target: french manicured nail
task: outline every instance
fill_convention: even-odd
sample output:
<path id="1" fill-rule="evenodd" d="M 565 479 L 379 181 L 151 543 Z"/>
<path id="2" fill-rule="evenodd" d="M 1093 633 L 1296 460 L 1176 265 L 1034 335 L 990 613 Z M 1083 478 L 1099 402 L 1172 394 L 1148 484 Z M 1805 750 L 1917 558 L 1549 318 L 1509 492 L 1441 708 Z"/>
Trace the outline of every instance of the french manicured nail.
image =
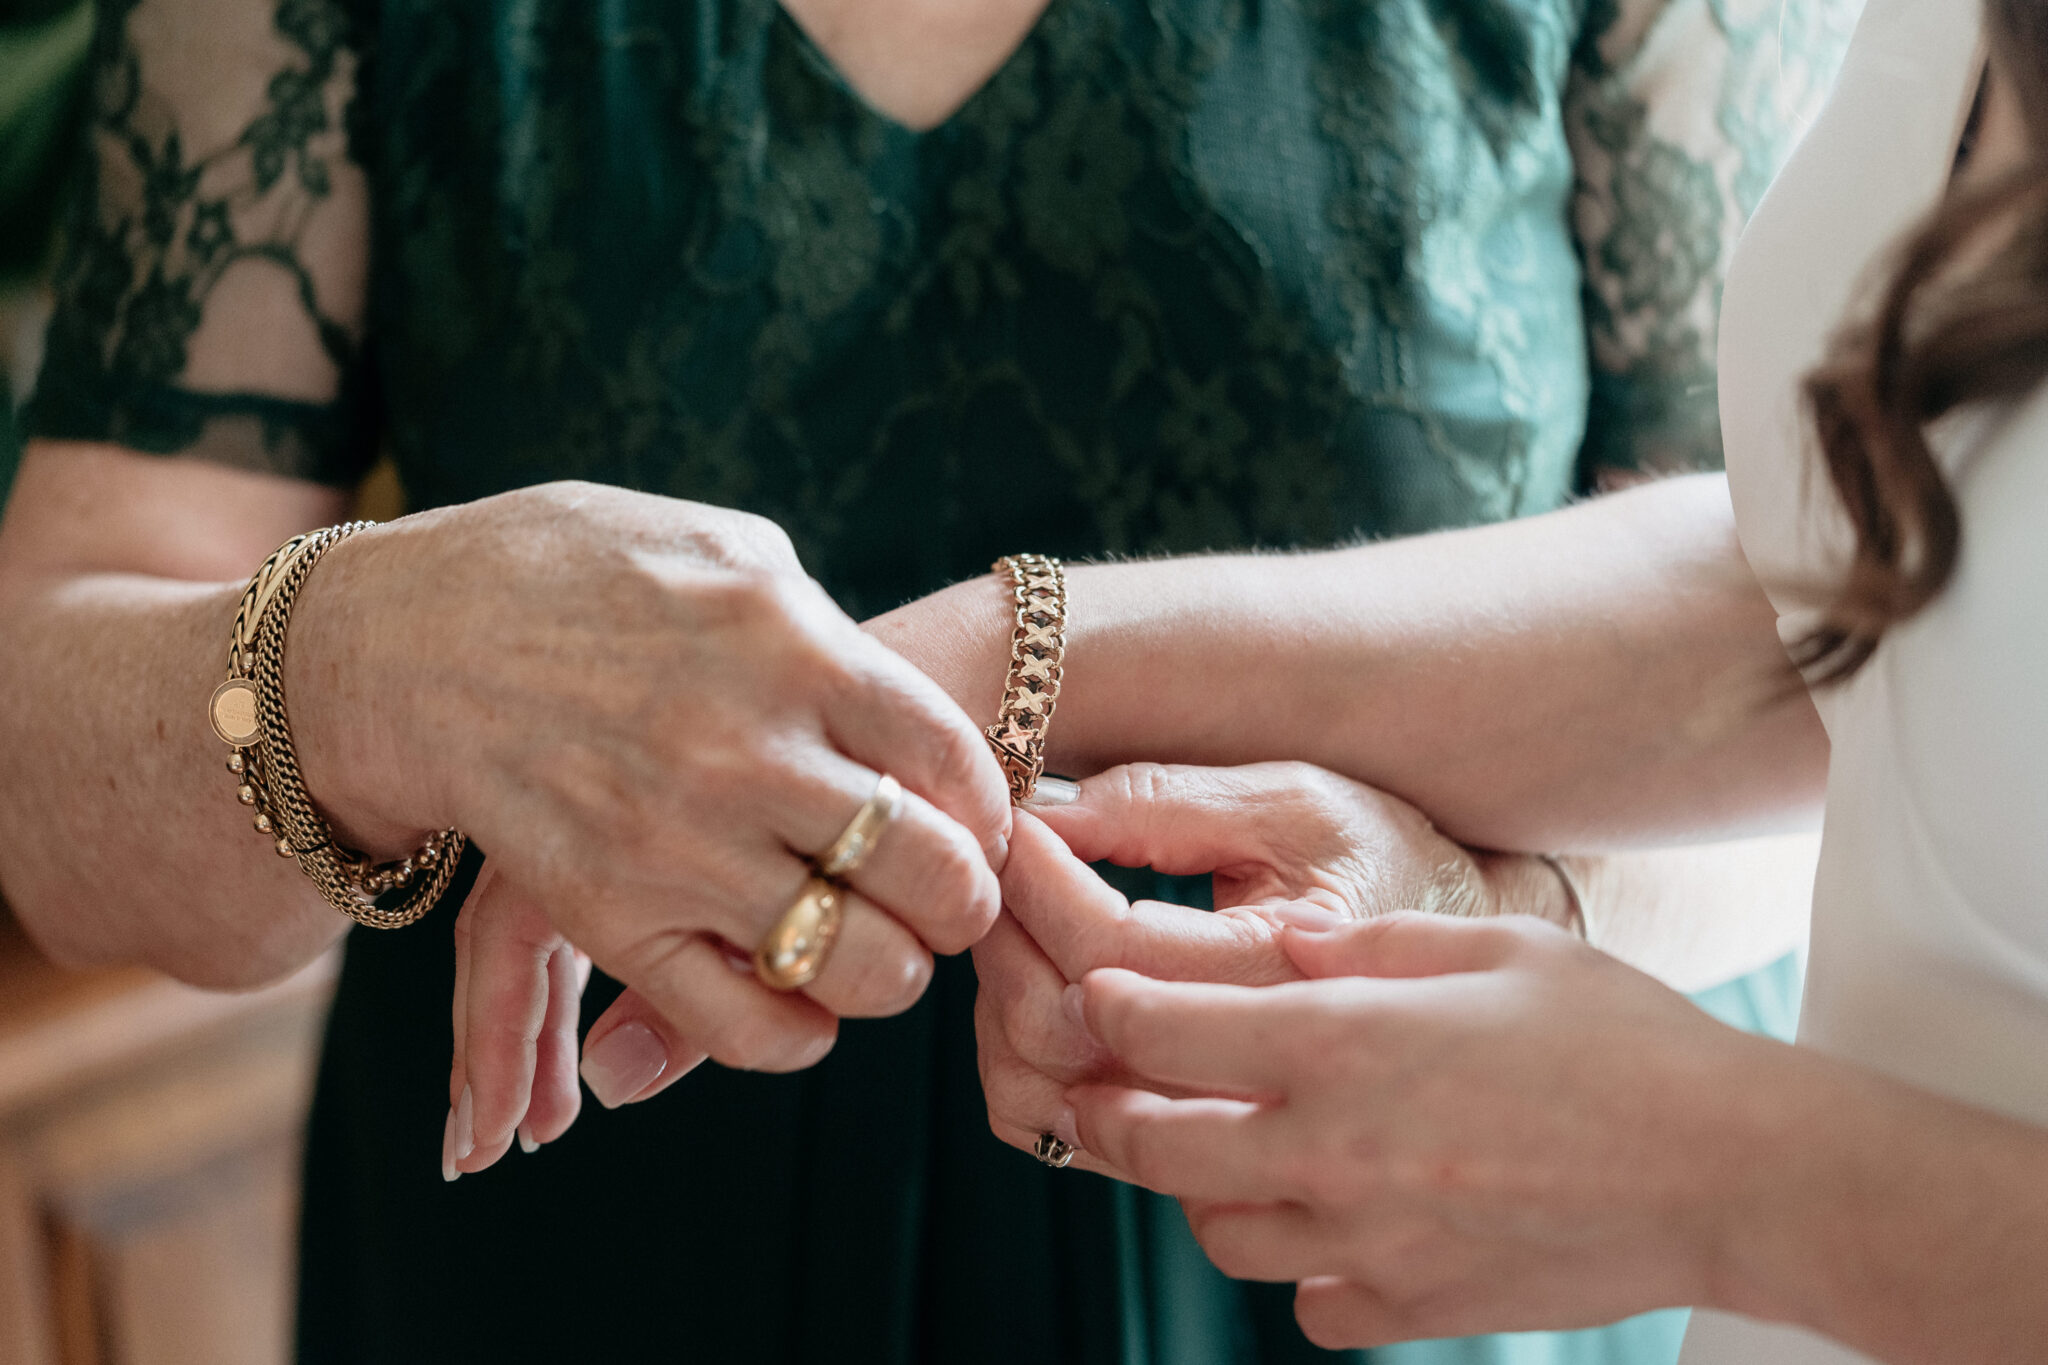
<path id="1" fill-rule="evenodd" d="M 629 1022 L 616 1028 L 585 1048 L 579 1074 L 593 1094 L 607 1109 L 615 1108 L 629 1100 L 661 1076 L 667 1068 L 668 1058 L 663 1042 L 651 1029 L 637 1022 Z"/>
<path id="2" fill-rule="evenodd" d="M 518 1141 L 521 1151 L 529 1155 L 538 1152 L 542 1144 L 533 1137 L 526 1125 L 522 1123 L 517 1130 Z"/>
<path id="3" fill-rule="evenodd" d="M 456 1105 L 451 1109 L 444 1133 L 444 1147 L 442 1159 L 442 1173 L 445 1181 L 452 1182 L 459 1177 L 458 1163 L 474 1151 L 474 1128 L 473 1095 L 470 1087 L 465 1086 Z"/>
<path id="4" fill-rule="evenodd" d="M 1022 804 L 1027 808 L 1037 808 L 1063 806 L 1077 802 L 1081 796 L 1081 789 L 1078 783 L 1066 779 L 1049 776 L 1040 776 L 1032 796 Z"/>
<path id="5" fill-rule="evenodd" d="M 1284 924 L 1306 932 L 1319 933 L 1331 931 L 1347 922 L 1344 916 L 1307 902 L 1294 901 L 1277 904 L 1271 908 L 1271 913 Z"/>
<path id="6" fill-rule="evenodd" d="M 1085 996 L 1084 989 L 1079 983 L 1067 985 L 1062 994 L 1061 1009 L 1066 1018 L 1085 1032 L 1088 1028 L 1085 1013 Z"/>

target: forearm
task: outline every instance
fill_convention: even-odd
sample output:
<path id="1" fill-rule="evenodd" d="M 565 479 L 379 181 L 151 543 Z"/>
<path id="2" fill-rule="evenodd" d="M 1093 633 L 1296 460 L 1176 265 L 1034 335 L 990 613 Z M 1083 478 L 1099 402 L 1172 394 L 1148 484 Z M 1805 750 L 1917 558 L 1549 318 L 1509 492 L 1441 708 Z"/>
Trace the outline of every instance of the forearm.
<path id="1" fill-rule="evenodd" d="M 0 712 L 0 890 L 36 939 L 56 956 L 75 961 L 141 961 L 197 984 L 243 987 L 283 974 L 331 943 L 347 923 L 322 900 L 302 874 L 254 832 L 224 764 L 227 750 L 205 722 L 205 700 L 224 673 L 223 649 L 242 584 L 194 584 L 122 575 L 90 575 L 13 586 L 0 603 L 0 692 L 9 702 Z"/>
<path id="2" fill-rule="evenodd" d="M 1727 1187 L 1716 1194 L 1729 1219 L 1717 1306 L 1809 1327 L 1886 1361 L 1954 1365 L 2036 1359 L 2048 1328 L 2048 1132 L 1900 1084 L 1852 1066 L 1797 1049 L 1755 1043 L 1774 1054 L 1766 1067 L 1741 1078 L 1747 1099 L 1731 1091 L 1743 1136 L 1728 1148 Z"/>
<path id="3" fill-rule="evenodd" d="M 1710 477 L 1675 480 L 1520 522 L 1311 555 L 1217 557 L 1071 568 L 1068 670 L 1048 754 L 1051 769 L 1082 774 L 1134 759 L 1223 765 L 1277 758 L 1304 759 L 1405 797 L 1466 843 L 1507 849 L 1597 849 L 1776 829 L 1819 801 L 1826 741 L 1777 640 L 1774 614 L 1740 556 L 1723 482 Z M 1003 585 L 983 578 L 872 623 L 880 637 L 928 669 L 972 714 L 994 716 L 1009 640 Z"/>
<path id="4" fill-rule="evenodd" d="M 1799 833 L 1724 842 L 1561 859 L 1582 899 L 1588 937 L 1594 945 L 1683 991 L 1696 991 L 1726 982 L 1774 961 L 1804 943 L 1808 929 L 1818 835 Z"/>
<path id="5" fill-rule="evenodd" d="M 206 721 L 206 701 L 225 673 L 227 639 L 246 576 L 287 533 L 337 519 L 343 502 L 332 490 L 226 471 L 200 462 L 142 458 L 108 448 L 36 444 L 21 467 L 0 533 L 0 787 L 0 892 L 48 951 L 79 961 L 142 961 L 201 985 L 248 985 L 279 975 L 318 952 L 345 927 L 303 876 L 254 832 L 224 764 L 227 752 Z"/>

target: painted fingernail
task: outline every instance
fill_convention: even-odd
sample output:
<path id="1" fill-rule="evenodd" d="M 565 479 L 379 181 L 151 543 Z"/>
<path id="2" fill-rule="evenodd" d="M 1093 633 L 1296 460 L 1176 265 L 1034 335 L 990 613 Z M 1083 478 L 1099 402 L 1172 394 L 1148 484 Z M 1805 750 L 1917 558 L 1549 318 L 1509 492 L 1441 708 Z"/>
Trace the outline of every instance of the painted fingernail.
<path id="1" fill-rule="evenodd" d="M 1068 805 L 1077 802 L 1081 796 L 1081 789 L 1078 783 L 1066 779 L 1049 776 L 1041 776 L 1031 797 L 1021 804 L 1028 808 L 1042 808 Z"/>
<path id="2" fill-rule="evenodd" d="M 541 1143 L 533 1137 L 526 1125 L 522 1123 L 517 1130 L 518 1141 L 521 1151 L 529 1155 L 540 1151 Z"/>
<path id="3" fill-rule="evenodd" d="M 637 1022 L 629 1022 L 616 1028 L 585 1048 L 579 1074 L 593 1094 L 607 1109 L 615 1108 L 629 1100 L 661 1076 L 669 1065 L 666 1049 L 659 1037 L 648 1027 Z"/>
<path id="4" fill-rule="evenodd" d="M 1307 932 L 1318 933 L 1330 931 L 1347 922 L 1344 916 L 1307 902 L 1291 901 L 1270 906 L 1270 913 L 1285 925 Z"/>
<path id="5" fill-rule="evenodd" d="M 1062 994 L 1061 1009 L 1066 1018 L 1085 1032 L 1088 1028 L 1085 1013 L 1085 996 L 1084 989 L 1079 983 L 1067 985 Z"/>

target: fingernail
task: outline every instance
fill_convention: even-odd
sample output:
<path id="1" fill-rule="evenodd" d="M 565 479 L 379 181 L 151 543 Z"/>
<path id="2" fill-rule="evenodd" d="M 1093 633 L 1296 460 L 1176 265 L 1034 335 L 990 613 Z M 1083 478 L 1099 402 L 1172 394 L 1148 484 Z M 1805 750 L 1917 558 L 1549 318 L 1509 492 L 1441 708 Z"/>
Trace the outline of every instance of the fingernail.
<path id="1" fill-rule="evenodd" d="M 580 1069 L 582 1079 L 601 1104 L 610 1109 L 625 1103 L 661 1076 L 667 1068 L 668 1060 L 664 1045 L 651 1029 L 637 1022 L 627 1022 L 586 1047 Z"/>
<path id="2" fill-rule="evenodd" d="M 1285 925 L 1310 933 L 1321 933 L 1333 930 L 1346 922 L 1344 916 L 1307 902 L 1293 901 L 1270 906 L 1270 913 Z"/>
<path id="3" fill-rule="evenodd" d="M 522 1152 L 530 1155 L 539 1151 L 541 1146 L 540 1142 L 532 1137 L 526 1125 L 522 1123 L 517 1130 L 518 1142 Z"/>
<path id="4" fill-rule="evenodd" d="M 458 1179 L 460 1174 L 456 1164 L 459 1159 L 456 1149 L 456 1112 L 451 1106 L 444 1127 L 444 1142 L 441 1157 L 441 1173 L 445 1182 L 453 1182 Z"/>
<path id="5" fill-rule="evenodd" d="M 457 1164 L 474 1151 L 474 1127 L 472 1088 L 465 1086 L 456 1105 L 451 1109 L 444 1131 L 444 1145 L 442 1157 L 442 1173 L 445 1181 L 452 1182 L 460 1176 Z"/>
<path id="6" fill-rule="evenodd" d="M 1085 1013 L 1085 996 L 1083 987 L 1078 983 L 1068 985 L 1063 991 L 1061 1003 L 1062 1012 L 1070 1021 L 1085 1032 L 1087 1028 Z"/>
<path id="7" fill-rule="evenodd" d="M 1077 1151 L 1084 1150 L 1079 1136 L 1075 1111 L 1069 1106 L 1063 1105 L 1053 1124 L 1052 1130 L 1057 1137 Z"/>
<path id="8" fill-rule="evenodd" d="M 1064 806 L 1077 802 L 1081 796 L 1081 789 L 1078 783 L 1060 777 L 1042 776 L 1038 779 L 1033 795 L 1022 804 L 1027 808 Z"/>

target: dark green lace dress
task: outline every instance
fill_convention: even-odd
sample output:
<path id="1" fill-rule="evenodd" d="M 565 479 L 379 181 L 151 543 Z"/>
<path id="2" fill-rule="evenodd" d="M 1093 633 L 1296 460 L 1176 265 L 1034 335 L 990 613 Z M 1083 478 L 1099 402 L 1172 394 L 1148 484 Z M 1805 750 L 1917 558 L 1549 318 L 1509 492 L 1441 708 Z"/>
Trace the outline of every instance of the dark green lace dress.
<path id="1" fill-rule="evenodd" d="M 1709 0 L 1058 0 L 994 79 L 942 128 L 915 135 L 867 110 L 770 0 L 261 0 L 272 72 L 196 81 L 163 32 L 257 0 L 105 0 L 93 143 L 30 427 L 345 484 L 387 449 L 420 507 L 570 475 L 753 509 L 786 525 L 810 568 L 856 614 L 887 608 L 1016 550 L 1085 554 L 1318 545 L 1546 510 L 1609 469 L 1715 462 L 1711 338 L 1720 262 L 1842 43 L 1846 3 Z M 1049 1173 L 989 1137 L 975 1071 L 969 964 L 945 963 L 926 1001 L 900 1019 L 849 1025 L 826 1064 L 789 1078 L 704 1070 L 642 1107 L 587 1114 L 559 1144 L 448 1187 L 439 1182 L 451 954 L 446 913 L 416 931 L 351 939 L 310 1132 L 301 1333 L 305 1361 L 454 1361 L 1273 1362 L 1316 1357 L 1292 1325 L 1286 1288 L 1233 1286 L 1207 1266 L 1172 1205 L 1077 1173 Z M 262 288 L 289 290 L 309 354 L 332 372 L 317 386 L 221 378 L 218 325 Z M 1669 1314 L 1598 1334 L 1401 1348 L 1382 1360 L 1668 1361 L 1678 1332 Z M 1784 1026 L 1789 969 L 1723 996 L 1738 1018 Z M 346 203 L 368 203 L 368 280 L 334 265 Z M 186 105 L 238 89 L 247 118 L 197 117 Z"/>

